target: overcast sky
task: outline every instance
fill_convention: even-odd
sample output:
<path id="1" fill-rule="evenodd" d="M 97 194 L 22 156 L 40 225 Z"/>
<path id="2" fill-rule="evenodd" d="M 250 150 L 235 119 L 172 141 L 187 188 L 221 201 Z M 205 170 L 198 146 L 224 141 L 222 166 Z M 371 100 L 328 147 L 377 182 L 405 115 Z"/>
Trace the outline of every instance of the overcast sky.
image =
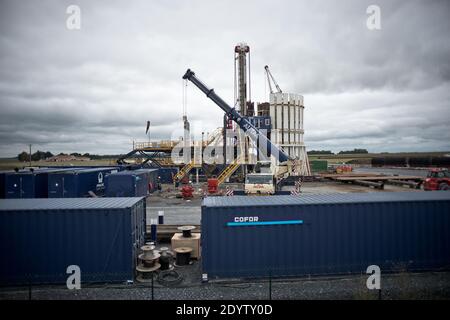
<path id="1" fill-rule="evenodd" d="M 201 79 L 227 101 L 233 105 L 234 45 L 239 42 L 247 42 L 251 48 L 252 100 L 258 102 L 268 100 L 268 90 L 265 82 L 264 65 L 268 64 L 283 91 L 303 94 L 305 105 L 305 142 L 308 149 L 329 149 L 336 151 L 352 148 L 366 148 L 370 151 L 449 151 L 450 144 L 450 1 L 260 1 L 174 1 L 170 0 L 124 1 L 8 1 L 0 0 L 0 157 L 15 156 L 31 142 L 36 149 L 54 152 L 125 153 L 131 150 L 133 140 L 146 141 L 145 129 L 146 121 L 151 120 L 151 140 L 177 138 L 182 130 L 182 76 L 187 68 L 192 68 Z M 210 132 L 222 124 L 222 111 L 190 83 L 188 87 L 188 117 L 197 132 Z M 373 3 L 381 8 L 381 30 L 369 30 L 366 25 L 367 17 L 366 9 Z M 73 3 L 81 8 L 81 30 L 69 30 L 65 24 L 69 16 L 65 11 Z"/>

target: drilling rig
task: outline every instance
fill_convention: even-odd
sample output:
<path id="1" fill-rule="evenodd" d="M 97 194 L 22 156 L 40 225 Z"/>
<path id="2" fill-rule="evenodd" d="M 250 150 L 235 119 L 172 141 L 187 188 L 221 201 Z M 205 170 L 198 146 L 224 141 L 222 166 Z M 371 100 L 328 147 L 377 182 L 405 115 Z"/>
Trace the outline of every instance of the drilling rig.
<path id="1" fill-rule="evenodd" d="M 290 175 L 295 171 L 296 161 L 281 149 L 279 148 L 268 139 L 266 135 L 262 134 L 256 126 L 252 124 L 248 117 L 242 116 L 240 112 L 230 106 L 211 89 L 206 86 L 202 81 L 198 79 L 192 70 L 188 69 L 182 78 L 190 81 L 225 112 L 228 118 L 234 121 L 247 135 L 256 145 L 259 144 L 268 154 L 276 159 L 283 168 L 283 170 L 279 170 L 277 176 L 273 177 L 276 181 L 274 181 L 275 185 L 278 185 L 277 181 L 280 180 Z"/>

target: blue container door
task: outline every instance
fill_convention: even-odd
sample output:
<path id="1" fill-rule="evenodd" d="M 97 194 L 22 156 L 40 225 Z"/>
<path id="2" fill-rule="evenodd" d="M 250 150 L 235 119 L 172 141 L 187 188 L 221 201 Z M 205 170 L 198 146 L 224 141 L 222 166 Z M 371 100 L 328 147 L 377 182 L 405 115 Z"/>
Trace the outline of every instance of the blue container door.
<path id="1" fill-rule="evenodd" d="M 81 197 L 88 196 L 90 190 L 98 195 L 103 195 L 105 188 L 104 182 L 104 178 L 106 174 L 111 172 L 111 170 L 102 170 L 104 171 L 84 172 L 80 172 L 77 176 L 77 195 L 74 197 Z"/>
<path id="2" fill-rule="evenodd" d="M 21 198 L 21 187 L 22 183 L 19 175 L 9 175 L 6 180 L 6 198 Z"/>
<path id="3" fill-rule="evenodd" d="M 51 198 L 61 198 L 63 194 L 63 176 L 61 175 L 56 174 L 52 174 L 49 176 L 48 183 L 48 197 Z"/>
<path id="4" fill-rule="evenodd" d="M 50 175 L 48 182 L 48 198 L 59 198 L 76 197 L 76 190 L 75 186 L 76 176 L 72 174 L 57 174 L 53 175 Z"/>
<path id="5" fill-rule="evenodd" d="M 19 174 L 15 175 L 10 175 L 5 179 L 7 180 L 6 185 L 6 198 L 34 198 L 34 176 L 30 174 L 24 175 Z"/>
<path id="6" fill-rule="evenodd" d="M 138 176 L 136 176 L 134 177 L 135 181 L 134 186 L 135 194 L 132 196 L 147 196 L 149 187 L 149 182 L 147 178 L 147 174 L 142 174 Z"/>
<path id="7" fill-rule="evenodd" d="M 47 198 L 48 196 L 48 173 L 37 173 L 35 176 L 34 187 L 35 185 L 35 198 Z"/>
<path id="8" fill-rule="evenodd" d="M 78 191 L 77 193 L 78 187 L 78 175 L 70 174 L 66 175 L 62 175 L 62 197 L 65 198 L 73 198 L 78 197 Z"/>
<path id="9" fill-rule="evenodd" d="M 107 177 L 107 185 L 106 196 L 111 197 L 131 197 L 135 196 L 135 183 L 134 176 L 126 175 L 112 175 Z"/>

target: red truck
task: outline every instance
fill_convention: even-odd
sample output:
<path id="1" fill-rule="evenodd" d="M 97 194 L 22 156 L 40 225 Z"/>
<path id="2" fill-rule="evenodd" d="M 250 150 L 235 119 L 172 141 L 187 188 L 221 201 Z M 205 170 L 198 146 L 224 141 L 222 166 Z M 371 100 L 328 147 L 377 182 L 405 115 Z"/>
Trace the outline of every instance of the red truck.
<path id="1" fill-rule="evenodd" d="M 424 183 L 424 190 L 428 191 L 435 190 L 450 190 L 450 173 L 448 169 L 433 169 L 429 171 Z"/>

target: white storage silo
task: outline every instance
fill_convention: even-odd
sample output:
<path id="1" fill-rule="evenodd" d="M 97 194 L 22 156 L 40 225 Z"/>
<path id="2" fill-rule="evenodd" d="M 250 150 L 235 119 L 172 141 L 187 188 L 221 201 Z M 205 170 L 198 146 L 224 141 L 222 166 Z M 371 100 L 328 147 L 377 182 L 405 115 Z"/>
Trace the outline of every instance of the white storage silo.
<path id="1" fill-rule="evenodd" d="M 304 113 L 303 96 L 298 94 L 286 93 L 270 93 L 270 115 L 272 122 L 271 141 L 280 147 L 292 157 L 299 160 L 298 175 L 311 175 L 308 159 L 303 139 L 304 132 L 303 121 Z"/>

